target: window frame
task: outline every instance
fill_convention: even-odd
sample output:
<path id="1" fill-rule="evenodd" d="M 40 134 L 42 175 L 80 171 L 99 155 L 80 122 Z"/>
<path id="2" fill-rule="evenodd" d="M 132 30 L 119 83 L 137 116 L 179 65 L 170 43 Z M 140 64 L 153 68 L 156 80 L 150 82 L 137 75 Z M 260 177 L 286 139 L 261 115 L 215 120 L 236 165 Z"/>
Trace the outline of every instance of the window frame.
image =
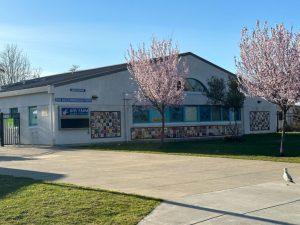
<path id="1" fill-rule="evenodd" d="M 9 113 L 10 115 L 14 114 L 19 113 L 18 108 L 19 107 L 12 107 L 14 108 L 9 108 Z M 16 110 L 16 112 L 12 112 L 12 111 Z"/>
<path id="2" fill-rule="evenodd" d="M 184 91 L 187 92 L 200 93 L 205 94 L 203 93 L 208 93 L 208 90 L 206 86 L 200 81 L 198 79 L 189 77 L 190 78 L 186 78 L 185 81 Z M 194 90 L 192 86 L 189 82 L 189 80 L 193 81 L 197 83 L 203 88 L 203 91 L 200 91 Z M 193 90 L 188 90 L 186 86 L 188 84 L 189 84 Z"/>
<path id="3" fill-rule="evenodd" d="M 150 118 L 150 107 L 141 105 L 133 105 L 132 108 L 132 123 L 134 124 L 147 123 L 151 123 Z M 136 121 L 135 118 L 134 114 L 140 111 L 144 111 L 147 115 L 147 121 Z"/>
<path id="4" fill-rule="evenodd" d="M 199 114 L 200 109 L 198 105 L 185 105 L 184 108 L 184 122 L 199 122 L 200 120 L 199 116 L 200 112 Z M 186 109 L 187 108 L 195 108 L 196 110 L 196 120 L 187 120 L 186 114 L 187 116 Z"/>
<path id="5" fill-rule="evenodd" d="M 220 105 L 211 105 L 211 121 L 213 122 L 217 122 L 222 121 L 222 106 Z M 219 118 L 215 120 L 214 118 L 214 114 L 213 110 L 215 109 L 218 109 L 219 117 Z"/>
<path id="6" fill-rule="evenodd" d="M 175 107 L 177 106 L 170 106 L 172 107 L 168 107 L 167 113 L 168 111 L 167 119 L 166 121 L 170 123 L 180 123 L 185 122 L 184 117 L 184 107 L 186 106 L 181 106 Z M 180 120 L 174 120 L 174 119 L 171 115 L 173 110 L 178 110 L 176 115 L 181 117 Z"/>
<path id="7" fill-rule="evenodd" d="M 199 105 L 199 121 L 202 122 L 214 122 L 212 120 L 212 116 L 211 105 Z M 209 120 L 202 120 L 201 117 L 201 108 L 203 108 L 206 107 L 209 109 L 209 118 L 210 116 Z"/>
<path id="8" fill-rule="evenodd" d="M 38 107 L 36 106 L 29 106 L 28 109 L 28 123 L 29 127 L 34 127 L 38 126 Z M 32 123 L 32 122 L 31 118 L 32 120 L 31 113 L 31 109 L 32 109 L 35 108 L 36 112 L 36 123 Z M 33 114 L 34 109 L 32 112 Z"/>

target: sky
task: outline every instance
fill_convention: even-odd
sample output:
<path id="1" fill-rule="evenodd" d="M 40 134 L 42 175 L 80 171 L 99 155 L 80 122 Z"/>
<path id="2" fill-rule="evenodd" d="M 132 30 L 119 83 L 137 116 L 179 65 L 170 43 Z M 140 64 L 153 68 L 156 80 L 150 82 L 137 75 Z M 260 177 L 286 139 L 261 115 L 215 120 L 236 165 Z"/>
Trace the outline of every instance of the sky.
<path id="1" fill-rule="evenodd" d="M 153 0 L 149 1 L 143 0 L 109 0 L 105 1 L 97 0 L 50 0 L 46 1 L 36 0 L 0 0 L 0 51 L 8 44 L 15 44 L 26 53 L 33 67 L 41 68 L 44 76 L 68 71 L 74 65 L 79 65 L 81 69 L 85 69 L 117 64 L 125 62 L 126 52 L 130 44 L 136 47 L 141 43 L 150 43 L 152 37 L 154 36 L 160 39 L 171 37 L 178 45 L 181 52 L 192 52 L 230 71 L 235 72 L 234 56 L 239 57 L 239 49 L 240 33 L 243 26 L 253 30 L 256 20 L 267 21 L 270 27 L 282 22 L 287 27 L 293 27 L 293 31 L 300 31 L 300 0 L 253 0 L 249 1 L 225 0 L 174 0 L 170 1 L 164 0 Z"/>

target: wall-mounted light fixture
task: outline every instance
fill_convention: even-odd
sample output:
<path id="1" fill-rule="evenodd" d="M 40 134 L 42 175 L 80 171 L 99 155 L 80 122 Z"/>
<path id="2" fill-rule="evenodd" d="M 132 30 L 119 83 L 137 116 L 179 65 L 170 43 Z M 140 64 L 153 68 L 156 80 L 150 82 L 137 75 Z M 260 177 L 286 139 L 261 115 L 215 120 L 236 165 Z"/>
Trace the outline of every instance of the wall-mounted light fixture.
<path id="1" fill-rule="evenodd" d="M 92 95 L 91 99 L 92 97 L 92 100 L 97 100 L 98 98 L 98 96 L 96 95 Z"/>
<path id="2" fill-rule="evenodd" d="M 259 100 L 256 102 L 259 104 L 262 102 Z"/>

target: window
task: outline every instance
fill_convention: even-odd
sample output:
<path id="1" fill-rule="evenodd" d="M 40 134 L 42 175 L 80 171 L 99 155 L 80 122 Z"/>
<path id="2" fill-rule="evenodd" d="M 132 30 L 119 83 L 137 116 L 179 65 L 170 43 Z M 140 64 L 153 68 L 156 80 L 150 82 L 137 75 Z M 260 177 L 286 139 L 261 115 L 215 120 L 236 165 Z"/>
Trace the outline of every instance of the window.
<path id="1" fill-rule="evenodd" d="M 37 117 L 38 119 L 37 110 L 37 106 L 32 106 L 28 108 L 29 110 L 29 126 L 34 126 L 38 125 L 38 122 Z"/>
<path id="2" fill-rule="evenodd" d="M 236 121 L 234 120 L 239 121 L 241 120 L 241 110 L 240 108 L 235 110 L 233 109 L 235 108 L 230 108 L 230 120 L 232 121 Z"/>
<path id="3" fill-rule="evenodd" d="M 227 107 L 222 107 L 222 120 L 225 121 L 229 121 L 229 108 Z"/>
<path id="4" fill-rule="evenodd" d="M 150 122 L 155 123 L 161 122 L 162 120 L 161 115 L 159 111 L 153 107 L 149 107 Z"/>
<path id="5" fill-rule="evenodd" d="M 84 118 L 80 119 L 61 119 L 60 122 L 60 128 L 63 129 L 69 129 L 73 128 L 74 129 L 85 128 L 89 128 L 89 119 L 85 119 Z"/>
<path id="6" fill-rule="evenodd" d="M 211 121 L 211 107 L 209 106 L 200 106 L 200 121 Z"/>
<path id="7" fill-rule="evenodd" d="M 59 121 L 58 119 L 59 125 L 59 129 L 88 129 L 90 124 L 89 119 L 90 116 L 88 107 L 73 107 L 63 106 L 58 108 L 59 116 Z M 91 117 L 92 120 L 93 118 L 94 123 L 100 123 L 101 119 L 97 118 L 99 120 L 95 120 L 97 119 Z"/>
<path id="8" fill-rule="evenodd" d="M 211 110 L 212 112 L 212 121 L 221 121 L 221 107 L 219 106 L 212 106 Z"/>
<path id="9" fill-rule="evenodd" d="M 184 105 L 186 106 L 172 107 L 167 107 L 165 113 L 165 122 L 208 122 L 210 121 L 214 122 L 223 121 L 234 121 L 235 119 L 240 122 L 241 118 L 241 109 L 238 109 L 235 113 L 233 108 L 228 107 L 219 105 Z M 161 123 L 161 116 L 159 112 L 152 106 L 133 106 L 132 111 L 133 109 L 133 123 Z"/>
<path id="10" fill-rule="evenodd" d="M 240 109 L 236 109 L 235 114 L 235 119 L 236 121 L 240 121 L 241 119 L 241 109 L 239 108 Z"/>
<path id="11" fill-rule="evenodd" d="M 10 117 L 13 118 L 18 118 L 19 117 L 18 112 L 18 108 L 10 108 L 9 111 Z"/>
<path id="12" fill-rule="evenodd" d="M 133 123 L 145 123 L 149 122 L 149 109 L 145 106 L 133 106 Z"/>
<path id="13" fill-rule="evenodd" d="M 184 112 L 185 117 L 184 120 L 188 122 L 194 122 L 198 120 L 198 115 L 197 117 L 198 113 L 197 106 L 186 106 L 185 109 L 185 114 Z"/>
<path id="14" fill-rule="evenodd" d="M 183 122 L 183 108 L 181 107 L 170 107 L 169 110 L 169 122 Z"/>
<path id="15" fill-rule="evenodd" d="M 207 92 L 207 88 L 198 80 L 193 78 L 187 78 L 185 82 L 185 86 L 184 90 L 187 91 L 195 92 L 199 92 L 203 93 Z"/>
<path id="16" fill-rule="evenodd" d="M 18 108 L 11 108 L 10 107 L 9 112 L 11 115 L 19 113 L 18 112 Z"/>

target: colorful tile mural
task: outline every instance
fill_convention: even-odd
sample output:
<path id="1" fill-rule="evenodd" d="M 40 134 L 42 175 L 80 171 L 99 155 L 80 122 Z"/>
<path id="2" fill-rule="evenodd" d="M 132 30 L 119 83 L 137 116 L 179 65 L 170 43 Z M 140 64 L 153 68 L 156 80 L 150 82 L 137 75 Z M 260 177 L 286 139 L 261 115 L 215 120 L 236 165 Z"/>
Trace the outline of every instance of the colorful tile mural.
<path id="1" fill-rule="evenodd" d="M 218 136 L 223 136 L 229 134 L 229 129 L 228 129 L 230 125 L 204 125 L 202 126 L 185 126 L 167 127 L 165 131 L 166 138 L 188 138 L 197 137 Z M 159 127 L 146 127 L 144 128 L 132 128 L 131 131 L 131 136 L 132 140 L 139 139 L 158 139 L 160 138 L 160 134 L 161 128 Z"/>
<path id="2" fill-rule="evenodd" d="M 90 123 L 91 125 L 91 138 L 109 138 L 120 137 L 121 135 L 121 120 L 120 111 L 91 111 Z"/>
<path id="3" fill-rule="evenodd" d="M 270 112 L 268 111 L 251 111 L 250 114 L 250 130 L 253 131 L 257 131 L 270 130 Z"/>

